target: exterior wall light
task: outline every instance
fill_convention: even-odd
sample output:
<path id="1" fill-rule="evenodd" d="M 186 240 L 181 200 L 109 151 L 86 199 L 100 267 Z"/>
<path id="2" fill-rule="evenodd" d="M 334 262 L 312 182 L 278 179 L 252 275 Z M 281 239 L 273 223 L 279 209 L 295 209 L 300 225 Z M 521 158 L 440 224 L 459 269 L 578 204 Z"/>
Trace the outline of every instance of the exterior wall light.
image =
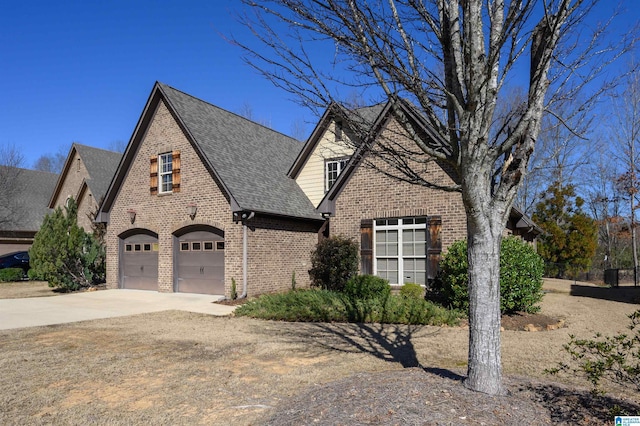
<path id="1" fill-rule="evenodd" d="M 191 220 L 194 220 L 197 213 L 197 204 L 193 203 L 189 203 L 187 207 L 188 213 Z"/>
<path id="2" fill-rule="evenodd" d="M 131 224 L 134 224 L 136 217 L 136 211 L 132 209 L 128 209 L 127 212 L 129 215 L 130 220 Z"/>

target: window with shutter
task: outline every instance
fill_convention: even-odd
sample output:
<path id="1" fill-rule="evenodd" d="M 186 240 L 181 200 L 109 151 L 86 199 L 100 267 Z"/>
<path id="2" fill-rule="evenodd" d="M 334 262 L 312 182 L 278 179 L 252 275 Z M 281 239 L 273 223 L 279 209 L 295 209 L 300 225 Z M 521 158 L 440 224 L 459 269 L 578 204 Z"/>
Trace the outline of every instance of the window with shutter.
<path id="1" fill-rule="evenodd" d="M 181 169 L 180 162 L 180 151 L 173 151 L 172 156 L 172 188 L 173 192 L 180 192 L 180 186 L 181 182 L 180 173 Z"/>
<path id="2" fill-rule="evenodd" d="M 150 191 L 151 195 L 156 195 L 158 192 L 158 157 L 155 156 L 150 158 Z"/>
<path id="3" fill-rule="evenodd" d="M 428 217 L 428 229 L 427 236 L 428 240 L 427 247 L 427 277 L 430 281 L 435 279 L 439 268 L 439 263 L 441 259 L 442 246 L 441 239 L 441 232 L 442 222 L 440 217 Z"/>
<path id="4" fill-rule="evenodd" d="M 173 191 L 173 157 L 172 153 L 163 153 L 158 156 L 158 161 L 159 193 L 169 193 Z"/>
<path id="5" fill-rule="evenodd" d="M 361 223 L 360 231 L 361 235 L 360 254 L 361 262 L 360 273 L 369 275 L 373 274 L 373 220 L 369 219 L 363 219 Z"/>
<path id="6" fill-rule="evenodd" d="M 428 281 L 434 279 L 437 271 L 441 250 L 441 242 L 440 237 L 441 221 L 440 217 L 404 217 L 406 218 L 376 219 L 373 225 L 373 245 L 374 249 L 373 264 L 375 274 L 387 280 L 392 284 L 416 283 L 422 285 L 426 285 Z"/>

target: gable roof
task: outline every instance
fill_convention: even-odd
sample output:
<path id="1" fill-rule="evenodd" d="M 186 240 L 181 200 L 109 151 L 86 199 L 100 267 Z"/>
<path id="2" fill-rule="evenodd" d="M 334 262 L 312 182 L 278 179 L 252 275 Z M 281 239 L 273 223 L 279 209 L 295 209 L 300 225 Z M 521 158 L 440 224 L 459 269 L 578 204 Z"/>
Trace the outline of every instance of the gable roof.
<path id="1" fill-rule="evenodd" d="M 154 87 L 105 198 L 101 212 L 108 213 L 128 168 L 133 160 L 137 148 L 159 102 L 163 100 L 205 165 L 228 196 L 233 211 L 250 211 L 283 216 L 322 220 L 320 215 L 294 180 L 286 176 L 287 170 L 302 148 L 302 144 L 294 139 L 168 86 L 157 82 Z"/>
<path id="2" fill-rule="evenodd" d="M 76 199 L 79 195 L 82 187 L 85 183 L 95 198 L 97 202 L 105 195 L 123 154 L 118 152 L 110 151 L 75 143 L 73 143 L 66 160 L 61 174 L 59 176 L 56 184 L 48 203 L 49 208 L 53 208 L 61 190 L 68 173 L 72 166 L 73 159 L 77 151 L 87 171 L 88 175 L 81 186 L 77 188 Z"/>
<path id="3" fill-rule="evenodd" d="M 358 108 L 352 111 L 347 110 L 338 104 L 333 103 L 325 111 L 298 155 L 288 171 L 288 175 L 294 179 L 296 179 L 298 175 L 313 152 L 333 120 L 345 118 L 347 122 L 354 122 L 358 123 L 364 128 L 371 128 L 387 105 L 383 103 L 366 107 Z"/>
<path id="4" fill-rule="evenodd" d="M 402 108 L 403 112 L 419 126 L 433 141 L 434 146 L 438 149 L 447 150 L 446 144 L 441 141 L 440 137 L 431 127 L 415 106 L 406 100 L 401 100 L 393 104 L 391 100 L 384 104 L 380 104 L 346 113 L 355 115 L 356 119 L 369 128 L 367 139 L 357 144 L 357 149 L 351 157 L 344 171 L 340 174 L 335 182 L 318 205 L 318 212 L 333 214 L 335 209 L 335 200 L 360 164 L 367 151 L 375 141 L 381 131 L 392 115 L 392 108 Z M 513 206 L 510 212 L 510 219 L 514 221 L 514 227 L 524 229 L 533 235 L 539 235 L 543 230 L 520 209 Z M 321 135 L 316 135 L 315 129 L 307 143 L 312 147 L 305 146 L 294 164 L 290 170 L 290 174 L 298 173 L 317 144 Z M 321 122 L 323 126 L 321 130 L 323 132 L 337 110 L 329 107 L 323 116 Z M 444 169 L 453 179 L 457 179 L 450 170 Z M 344 109 L 338 109 L 339 113 L 345 114 Z M 320 123 L 316 128 L 320 128 Z"/>
<path id="5" fill-rule="evenodd" d="M 9 168 L 2 166 L 6 170 L 11 170 L 11 174 L 15 176 L 15 181 L 16 197 L 13 201 L 16 203 L 15 212 L 16 219 L 10 223 L 5 223 L 0 226 L 0 231 L 27 231 L 34 232 L 38 231 L 46 214 L 50 212 L 47 202 L 59 175 L 52 173 L 27 169 Z"/>
<path id="6" fill-rule="evenodd" d="M 98 202 L 106 193 L 123 154 L 119 152 L 110 151 L 79 144 L 75 144 L 79 154 L 89 174 L 89 178 L 85 182 Z"/>

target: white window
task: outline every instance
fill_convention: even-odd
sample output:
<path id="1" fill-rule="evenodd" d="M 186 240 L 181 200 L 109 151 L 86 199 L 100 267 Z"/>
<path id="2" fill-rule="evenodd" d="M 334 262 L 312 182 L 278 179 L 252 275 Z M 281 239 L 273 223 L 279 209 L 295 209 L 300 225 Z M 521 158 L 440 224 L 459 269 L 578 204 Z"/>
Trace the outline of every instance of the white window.
<path id="1" fill-rule="evenodd" d="M 165 193 L 172 192 L 173 186 L 173 174 L 172 153 L 165 153 L 159 155 L 158 160 L 158 166 L 159 172 L 160 184 L 159 193 Z"/>
<path id="2" fill-rule="evenodd" d="M 346 166 L 348 162 L 348 158 L 342 158 L 340 159 L 330 160 L 326 161 L 325 166 L 325 192 L 329 190 L 337 180 L 340 174 Z"/>
<path id="3" fill-rule="evenodd" d="M 374 273 L 382 278 L 386 279 L 392 284 L 402 284 L 410 282 L 425 285 L 427 273 L 427 255 L 426 251 L 427 241 L 426 217 L 419 217 L 415 218 L 385 219 L 378 219 L 374 221 Z"/>

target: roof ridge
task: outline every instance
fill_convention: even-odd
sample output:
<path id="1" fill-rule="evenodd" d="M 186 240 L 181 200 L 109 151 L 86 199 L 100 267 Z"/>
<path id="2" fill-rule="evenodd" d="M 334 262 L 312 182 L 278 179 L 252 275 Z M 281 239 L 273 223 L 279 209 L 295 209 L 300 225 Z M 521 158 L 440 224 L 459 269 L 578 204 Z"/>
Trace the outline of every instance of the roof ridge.
<path id="1" fill-rule="evenodd" d="M 123 154 L 118 151 L 111 150 L 109 149 L 101 148 L 89 145 L 83 144 L 77 142 L 73 142 L 73 144 L 71 145 L 78 147 L 87 148 L 95 150 L 98 150 L 111 153 L 114 153 Z"/>
<path id="2" fill-rule="evenodd" d="M 34 169 L 23 167 L 19 167 L 3 165 L 0 165 L 0 168 L 18 169 L 18 170 L 43 174 L 46 174 L 58 176 L 60 174 L 58 173 Z"/>
<path id="3" fill-rule="evenodd" d="M 295 142 L 299 143 L 302 142 L 296 139 L 291 136 L 287 135 L 282 132 L 243 116 L 238 113 L 222 108 L 198 97 L 194 96 L 179 89 L 177 89 L 167 84 L 158 81 L 159 85 L 173 90 L 184 95 L 215 108 L 215 109 L 226 112 L 250 123 L 279 134 L 288 138 Z"/>

